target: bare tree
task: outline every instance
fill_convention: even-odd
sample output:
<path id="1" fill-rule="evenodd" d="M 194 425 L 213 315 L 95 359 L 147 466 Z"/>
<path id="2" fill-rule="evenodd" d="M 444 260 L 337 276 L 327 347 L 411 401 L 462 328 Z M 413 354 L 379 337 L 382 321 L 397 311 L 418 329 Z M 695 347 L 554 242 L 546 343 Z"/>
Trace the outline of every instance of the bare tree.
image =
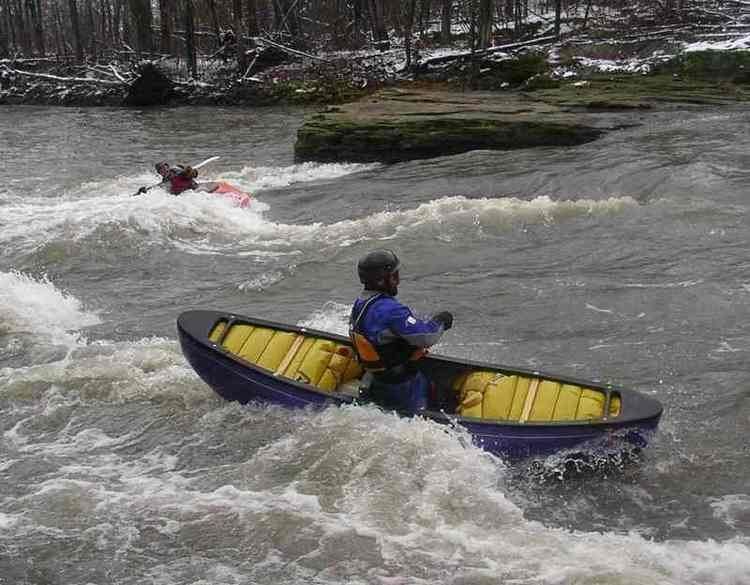
<path id="1" fill-rule="evenodd" d="M 384 18 L 385 14 L 384 7 L 384 0 L 368 0 L 368 5 L 370 12 L 370 17 L 372 28 L 373 38 L 376 43 L 384 43 L 388 38 L 386 30 Z"/>
<path id="2" fill-rule="evenodd" d="M 195 26 L 193 0 L 183 0 L 185 29 L 185 46 L 189 72 L 193 78 L 197 78 L 197 56 L 195 46 Z"/>
<path id="3" fill-rule="evenodd" d="M 244 39 L 245 39 L 243 23 L 242 22 L 242 0 L 233 0 L 233 17 L 236 45 L 238 68 L 241 73 L 244 73 L 247 67 L 246 51 L 245 49 L 246 45 Z"/>
<path id="4" fill-rule="evenodd" d="M 406 59 L 406 67 L 409 68 L 412 64 L 412 34 L 415 11 L 416 4 L 416 0 L 407 0 L 406 5 L 406 10 L 404 26 L 404 36 Z"/>
<path id="5" fill-rule="evenodd" d="M 490 46 L 494 21 L 493 0 L 479 0 L 478 13 L 478 48 L 486 48 Z"/>
<path id="6" fill-rule="evenodd" d="M 69 8 L 71 24 L 74 40 L 76 61 L 81 64 L 84 60 L 83 44 L 82 43 L 78 11 L 77 4 L 77 0 L 69 0 Z"/>
<path id="7" fill-rule="evenodd" d="M 555 0 L 555 12 L 554 33 L 555 37 L 559 39 L 560 35 L 561 19 L 562 4 L 562 0 Z"/>
<path id="8" fill-rule="evenodd" d="M 13 43 L 11 36 L 12 27 L 10 17 L 10 9 L 8 0 L 0 0 L 0 54 L 7 54 L 10 52 L 10 48 Z"/>
<path id="9" fill-rule="evenodd" d="M 441 19 L 441 41 L 445 44 L 450 44 L 452 37 L 451 29 L 452 19 L 452 0 L 442 0 Z"/>
<path id="10" fill-rule="evenodd" d="M 250 37 L 255 37 L 259 35 L 259 29 L 257 15 L 257 0 L 246 0 L 247 16 L 247 32 Z M 240 31 L 237 32 L 240 34 Z"/>
<path id="11" fill-rule="evenodd" d="M 34 36 L 38 52 L 42 57 L 46 54 L 45 45 L 42 9 L 41 0 L 27 0 L 27 7 L 32 25 L 34 30 Z"/>
<path id="12" fill-rule="evenodd" d="M 172 40 L 174 16 L 175 9 L 174 0 L 159 0 L 160 28 L 160 51 L 164 53 L 172 53 Z"/>
<path id="13" fill-rule="evenodd" d="M 129 0 L 129 5 L 131 16 L 135 30 L 137 42 L 137 49 L 139 52 L 149 52 L 153 50 L 152 37 L 152 16 L 150 0 Z"/>

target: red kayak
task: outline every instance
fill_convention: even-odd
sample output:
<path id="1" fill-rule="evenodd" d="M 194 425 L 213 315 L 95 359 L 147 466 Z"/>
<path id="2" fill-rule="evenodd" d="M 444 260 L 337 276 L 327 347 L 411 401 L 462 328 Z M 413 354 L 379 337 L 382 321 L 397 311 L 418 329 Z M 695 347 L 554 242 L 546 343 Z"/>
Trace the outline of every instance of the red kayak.
<path id="1" fill-rule="evenodd" d="M 222 181 L 214 183 L 215 187 L 207 191 L 213 194 L 218 195 L 234 202 L 239 208 L 245 208 L 249 206 L 252 199 L 252 195 L 227 182 Z"/>

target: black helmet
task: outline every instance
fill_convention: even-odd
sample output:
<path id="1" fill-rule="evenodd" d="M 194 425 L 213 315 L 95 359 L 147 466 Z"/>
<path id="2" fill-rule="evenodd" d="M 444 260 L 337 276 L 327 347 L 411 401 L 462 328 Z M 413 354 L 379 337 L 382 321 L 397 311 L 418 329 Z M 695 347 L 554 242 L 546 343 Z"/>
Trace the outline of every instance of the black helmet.
<path id="1" fill-rule="evenodd" d="M 385 249 L 379 249 L 368 253 L 358 261 L 357 268 L 360 281 L 367 287 L 376 290 L 382 288 L 384 284 L 384 279 L 387 274 L 395 272 L 399 269 L 399 259 L 393 251 Z"/>

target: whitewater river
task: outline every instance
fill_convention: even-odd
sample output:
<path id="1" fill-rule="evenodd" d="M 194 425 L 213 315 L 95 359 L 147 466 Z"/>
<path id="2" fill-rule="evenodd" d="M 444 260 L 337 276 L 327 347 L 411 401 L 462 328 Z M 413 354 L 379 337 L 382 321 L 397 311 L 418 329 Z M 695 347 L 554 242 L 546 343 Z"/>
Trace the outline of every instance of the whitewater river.
<path id="1" fill-rule="evenodd" d="M 304 111 L 186 108 L 165 111 L 6 107 L 0 108 L 0 584 L 361 584 L 748 585 L 750 578 L 750 110 L 736 108 L 627 114 L 599 121 L 629 126 L 585 146 L 468 154 L 392 165 L 294 164 L 293 145 Z M 392 247 L 402 258 L 401 298 L 420 312 L 449 308 L 456 318 L 436 352 L 618 383 L 659 398 L 666 408 L 658 434 L 639 462 L 574 472 L 555 459 L 508 464 L 470 445 L 465 436 L 418 419 L 402 420 L 371 407 L 335 408 L 314 412 L 225 403 L 204 385 L 184 360 L 176 339 L 175 320 L 181 310 L 212 307 L 344 333 L 349 303 L 359 290 L 354 267 L 359 256 L 376 246 Z M 153 161 L 196 162 L 215 154 L 222 159 L 204 168 L 200 178 L 229 180 L 257 195 L 247 210 L 206 194 L 130 196 L 139 186 L 155 183 Z"/>

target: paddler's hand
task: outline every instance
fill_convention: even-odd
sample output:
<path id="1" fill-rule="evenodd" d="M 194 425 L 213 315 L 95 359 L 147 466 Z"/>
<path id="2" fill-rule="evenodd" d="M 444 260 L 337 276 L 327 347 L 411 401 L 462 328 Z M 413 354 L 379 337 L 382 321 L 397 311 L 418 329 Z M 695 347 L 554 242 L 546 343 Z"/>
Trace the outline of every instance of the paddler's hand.
<path id="1" fill-rule="evenodd" d="M 443 325 L 443 329 L 447 331 L 447 330 L 451 329 L 453 322 L 453 316 L 450 312 L 446 311 L 442 311 L 434 315 L 431 319 Z"/>

